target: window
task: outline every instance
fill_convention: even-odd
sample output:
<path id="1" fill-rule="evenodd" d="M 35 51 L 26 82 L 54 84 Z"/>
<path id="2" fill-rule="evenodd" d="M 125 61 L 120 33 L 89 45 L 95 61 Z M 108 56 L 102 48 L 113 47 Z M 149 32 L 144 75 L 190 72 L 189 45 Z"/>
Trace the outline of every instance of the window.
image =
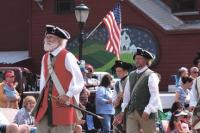
<path id="1" fill-rule="evenodd" d="M 182 12 L 190 12 L 197 11 L 197 5 L 196 7 L 197 0 L 172 0 L 172 11 L 173 13 Z"/>
<path id="2" fill-rule="evenodd" d="M 58 14 L 62 14 L 60 15 L 67 13 L 68 11 L 72 11 L 74 8 L 74 0 L 55 0 L 55 12 Z"/>

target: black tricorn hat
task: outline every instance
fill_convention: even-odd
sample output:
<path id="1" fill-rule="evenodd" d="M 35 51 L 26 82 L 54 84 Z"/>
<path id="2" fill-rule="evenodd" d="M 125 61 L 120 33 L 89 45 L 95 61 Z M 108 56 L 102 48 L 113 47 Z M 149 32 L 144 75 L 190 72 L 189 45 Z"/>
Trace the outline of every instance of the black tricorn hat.
<path id="1" fill-rule="evenodd" d="M 147 59 L 153 60 L 155 57 L 148 51 L 138 47 L 136 52 L 135 53 L 134 52 L 133 59 L 135 59 L 135 56 L 138 55 L 142 56 Z"/>
<path id="2" fill-rule="evenodd" d="M 114 73 L 116 71 L 114 70 L 118 67 L 123 68 L 125 70 L 129 70 L 133 68 L 133 66 L 129 63 L 118 60 L 116 60 L 114 65 L 113 65 L 111 69 Z"/>
<path id="3" fill-rule="evenodd" d="M 193 65 L 198 65 L 199 62 L 200 64 L 200 52 L 197 52 L 197 56 L 195 57 L 193 61 Z"/>
<path id="4" fill-rule="evenodd" d="M 57 36 L 63 39 L 68 39 L 66 40 L 70 39 L 70 34 L 66 31 L 56 26 L 52 25 L 46 25 L 46 33 L 44 34 L 52 34 Z"/>

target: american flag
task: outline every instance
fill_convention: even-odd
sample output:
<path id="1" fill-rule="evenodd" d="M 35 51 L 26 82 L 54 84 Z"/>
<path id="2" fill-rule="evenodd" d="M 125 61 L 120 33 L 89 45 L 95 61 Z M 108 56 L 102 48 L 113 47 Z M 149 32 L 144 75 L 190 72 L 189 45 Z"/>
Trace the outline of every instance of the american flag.
<path id="1" fill-rule="evenodd" d="M 120 59 L 120 48 L 121 32 L 121 9 L 119 1 L 114 7 L 103 19 L 103 21 L 106 25 L 107 29 L 109 33 L 109 37 L 108 41 L 106 45 L 106 50 L 110 52 L 111 52 L 116 55 L 117 59 Z"/>

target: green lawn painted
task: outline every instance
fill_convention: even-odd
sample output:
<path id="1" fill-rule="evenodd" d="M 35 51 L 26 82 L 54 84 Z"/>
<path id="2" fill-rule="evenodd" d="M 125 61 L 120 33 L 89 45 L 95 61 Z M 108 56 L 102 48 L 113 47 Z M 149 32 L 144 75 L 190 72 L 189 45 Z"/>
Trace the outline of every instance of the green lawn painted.
<path id="1" fill-rule="evenodd" d="M 102 42 L 92 41 L 86 41 L 88 42 L 84 43 L 83 50 L 83 59 L 88 63 L 93 65 L 96 71 L 106 71 L 110 72 L 111 67 L 112 67 L 115 62 L 116 58 L 113 54 L 106 51 L 105 50 L 105 46 Z M 120 58 L 123 61 L 128 62 L 132 64 L 133 63 L 132 54 L 130 53 L 125 53 L 121 55 Z M 76 55 L 78 53 L 77 49 L 73 51 Z"/>

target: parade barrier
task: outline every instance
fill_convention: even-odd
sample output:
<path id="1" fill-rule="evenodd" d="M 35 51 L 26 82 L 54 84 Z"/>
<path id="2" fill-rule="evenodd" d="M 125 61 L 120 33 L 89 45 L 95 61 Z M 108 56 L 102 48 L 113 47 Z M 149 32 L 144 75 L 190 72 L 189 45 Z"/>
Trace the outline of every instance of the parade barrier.
<path id="1" fill-rule="evenodd" d="M 158 95 L 160 95 L 160 97 L 163 109 L 171 109 L 172 105 L 175 101 L 175 93 L 163 92 L 162 92 Z"/>

